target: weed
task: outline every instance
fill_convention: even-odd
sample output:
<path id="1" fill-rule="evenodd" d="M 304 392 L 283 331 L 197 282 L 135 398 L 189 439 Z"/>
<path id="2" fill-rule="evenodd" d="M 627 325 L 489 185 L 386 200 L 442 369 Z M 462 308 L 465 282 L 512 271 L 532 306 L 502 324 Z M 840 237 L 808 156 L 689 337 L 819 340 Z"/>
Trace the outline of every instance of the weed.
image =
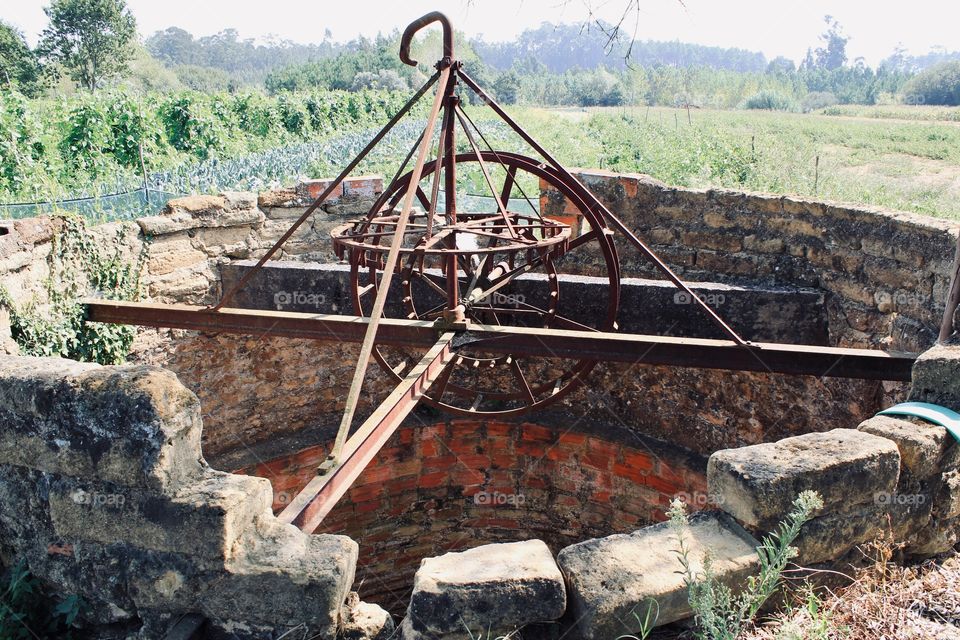
<path id="1" fill-rule="evenodd" d="M 756 576 L 751 576 L 739 594 L 734 594 L 733 590 L 719 580 L 713 569 L 712 557 L 705 553 L 702 573 L 695 573 L 685 532 L 689 523 L 683 503 L 677 499 L 672 503 L 669 514 L 671 526 L 677 534 L 679 547 L 677 553 L 697 626 L 697 637 L 703 640 L 736 640 L 754 621 L 761 607 L 779 586 L 783 572 L 797 552 L 791 545 L 803 525 L 823 504 L 819 496 L 812 491 L 804 491 L 794 501 L 792 510 L 778 528 L 763 539 L 757 550 L 760 571 Z"/>
<path id="2" fill-rule="evenodd" d="M 30 573 L 25 560 L 21 559 L 7 572 L 4 589 L 0 597 L 0 640 L 43 640 L 52 639 L 69 640 L 76 637 L 72 626 L 83 608 L 84 604 L 78 596 L 72 595 L 58 602 L 50 598 L 37 578 Z"/>

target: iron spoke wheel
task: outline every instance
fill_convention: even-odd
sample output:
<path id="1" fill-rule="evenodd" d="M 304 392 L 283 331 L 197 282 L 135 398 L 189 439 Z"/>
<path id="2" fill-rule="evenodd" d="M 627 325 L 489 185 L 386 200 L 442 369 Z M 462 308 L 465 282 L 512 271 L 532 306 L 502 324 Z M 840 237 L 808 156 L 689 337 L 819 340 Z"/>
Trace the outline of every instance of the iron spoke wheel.
<path id="1" fill-rule="evenodd" d="M 616 250 L 602 218 L 595 214 L 553 169 L 531 158 L 509 152 L 462 153 L 455 157 L 458 174 L 469 176 L 482 162 L 499 173 L 500 197 L 507 210 L 505 220 L 491 197 L 488 211 L 458 212 L 453 223 L 437 209 L 429 238 L 425 231 L 429 223 L 426 211 L 415 211 L 404 237 L 401 260 L 397 270 L 401 285 L 390 292 L 385 312 L 386 317 L 441 321 L 456 306 L 469 322 L 486 325 L 558 328 L 588 331 L 614 331 L 619 301 L 619 279 Z M 556 401 L 576 388 L 597 362 L 564 358 L 533 358 L 487 353 L 467 346 L 460 347 L 439 385 L 435 385 L 423 399 L 430 404 L 458 415 L 504 417 L 523 413 Z M 396 209 L 411 180 L 409 172 L 388 186 L 380 200 L 382 208 L 332 231 L 341 256 L 349 255 L 354 306 L 357 313 L 367 317 L 382 275 L 384 256 L 395 228 Z M 518 213 L 515 209 L 529 208 L 529 202 L 519 194 L 517 185 L 525 180 L 560 192 L 569 204 L 561 217 L 542 216 L 537 212 Z M 380 345 L 372 353 L 385 372 L 396 381 L 422 356 L 410 350 Z M 585 272 L 607 284 L 604 294 L 585 299 L 577 283 Z M 420 191 L 432 181 L 436 162 L 428 162 L 421 178 Z M 450 276 L 456 272 L 456 287 Z"/>

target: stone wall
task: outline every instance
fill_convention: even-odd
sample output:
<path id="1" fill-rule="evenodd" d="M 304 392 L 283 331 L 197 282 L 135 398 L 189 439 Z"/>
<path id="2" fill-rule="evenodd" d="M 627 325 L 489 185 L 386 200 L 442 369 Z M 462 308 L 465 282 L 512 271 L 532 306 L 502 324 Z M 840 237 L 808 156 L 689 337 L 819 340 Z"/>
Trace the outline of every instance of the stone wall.
<path id="1" fill-rule="evenodd" d="M 265 192 L 259 195 L 242 192 L 228 192 L 215 196 L 205 195 L 172 199 L 161 214 L 130 221 L 97 225 L 90 230 L 96 239 L 103 241 L 119 237 L 120 256 L 129 263 L 135 263 L 142 250 L 146 254 L 141 281 L 145 294 L 154 301 L 194 304 L 209 304 L 220 294 L 219 266 L 231 260 L 262 257 L 330 181 L 308 180 L 293 189 Z M 49 274 L 47 260 L 53 248 L 53 238 L 60 225 L 58 218 L 39 217 L 12 221 L 0 221 L 0 280 L 15 304 L 47 303 L 41 284 Z M 365 211 L 382 188 L 382 180 L 377 177 L 362 176 L 348 179 L 292 237 L 279 253 L 278 258 L 336 261 L 329 244 L 329 230 L 349 217 Z"/>
<path id="2" fill-rule="evenodd" d="M 210 631 L 230 632 L 241 638 L 258 638 L 300 625 L 319 637 L 333 638 L 341 620 L 341 610 L 354 579 L 358 544 L 344 536 L 304 534 L 293 526 L 280 524 L 270 510 L 272 492 L 268 480 L 214 471 L 205 463 L 200 450 L 201 419 L 198 399 L 168 371 L 142 366 L 104 367 L 64 360 L 0 356 L 0 551 L 3 565 L 25 558 L 30 571 L 57 595 L 78 594 L 85 604 L 80 621 L 94 635 L 107 624 L 123 637 L 160 638 L 183 614 L 198 613 L 209 619 Z"/>
<path id="3" fill-rule="evenodd" d="M 951 549 L 960 534 L 960 447 L 942 427 L 908 420 L 873 417 L 857 429 L 835 429 L 712 454 L 705 481 L 697 461 L 622 431 L 619 437 L 542 426 L 456 421 L 401 430 L 323 525 L 324 530 L 348 530 L 356 540 L 327 533 L 309 535 L 277 522 L 270 510 L 285 502 L 264 479 L 212 471 L 200 454 L 200 410 L 196 397 L 164 370 L 140 366 L 104 367 L 61 360 L 0 357 L 0 559 L 25 558 L 32 572 L 59 594 L 79 593 L 89 605 L 82 621 L 93 634 L 107 626 L 143 638 L 158 638 L 184 613 L 199 613 L 209 620 L 211 630 L 244 638 L 268 638 L 300 624 L 328 639 L 346 622 L 356 638 L 372 638 L 392 626 L 381 610 L 350 595 L 360 545 L 360 589 L 387 598 L 391 609 L 404 609 L 397 574 L 413 585 L 401 634 L 408 640 L 457 638 L 459 621 L 476 627 L 528 628 L 529 637 L 606 638 L 637 631 L 635 614 L 656 599 L 660 625 L 690 616 L 675 551 L 675 533 L 662 524 L 635 529 L 646 521 L 661 519 L 667 502 L 676 496 L 717 510 L 698 513 L 682 532 L 695 559 L 710 551 L 716 576 L 735 588 L 757 570 L 756 541 L 782 519 L 799 491 L 817 490 L 825 505 L 801 530 L 799 564 L 832 567 L 856 553 L 853 547 L 889 530 L 909 554 L 924 557 Z M 913 397 L 960 407 L 960 347 L 938 347 L 917 361 Z M 251 471 L 287 479 L 290 492 L 309 476 L 323 452 L 311 450 Z M 473 546 L 497 537 L 510 542 Z M 420 556 L 446 551 L 423 560 L 409 579 Z M 520 494 L 535 507 L 515 504 Z M 602 531 L 602 537 L 576 540 Z"/>
<path id="4" fill-rule="evenodd" d="M 563 429 L 541 425 L 457 420 L 436 424 L 414 422 L 395 433 L 317 530 L 347 535 L 360 543 L 357 579 L 361 597 L 402 615 L 415 574 L 422 558 L 484 544 L 539 538 L 555 551 L 586 538 L 631 530 L 663 519 L 670 500 L 681 495 L 698 507 L 696 496 L 706 495 L 705 459 L 649 439 L 643 439 L 622 428 L 609 428 L 603 433 L 569 424 Z M 270 480 L 274 489 L 274 510 L 279 510 L 314 476 L 328 449 L 320 445 L 241 470 Z"/>
<path id="5" fill-rule="evenodd" d="M 580 175 L 686 277 L 772 291 L 785 286 L 805 301 L 800 307 L 777 308 L 779 298 L 759 295 L 720 308 L 745 335 L 758 340 L 911 347 L 928 343 L 940 312 L 938 305 L 954 238 L 951 223 L 926 218 L 762 195 L 669 188 L 643 177 L 590 172 Z M 865 419 L 886 403 L 904 397 L 903 385 L 677 368 L 601 366 L 592 377 L 592 389 L 571 396 L 553 412 L 533 418 L 542 422 L 570 413 L 603 423 L 612 413 L 642 433 L 681 444 L 705 456 L 720 448 L 774 440 L 788 435 L 828 429 Z M 356 348 L 256 336 L 211 336 L 179 331 L 140 330 L 131 359 L 171 368 L 201 399 L 206 412 L 205 449 L 218 465 L 244 464 L 243 451 L 275 457 L 321 441 L 317 436 L 336 423 L 336 403 Z M 146 247 L 145 290 L 152 300 L 206 305 L 219 297 L 225 276 L 236 277 L 238 263 L 261 256 L 330 182 L 320 180 L 258 195 L 235 193 L 172 200 L 164 214 L 95 229 L 104 238 L 120 234 L 131 260 Z M 0 224 L 0 277 L 18 304 L 38 295 L 38 284 L 45 277 L 55 220 L 37 219 Z M 352 178 L 293 236 L 278 257 L 288 260 L 334 260 L 328 236 L 330 228 L 361 211 L 383 187 L 379 178 Z M 642 310 L 670 319 L 672 328 L 683 335 L 713 335 L 713 328 L 701 320 L 677 322 L 691 305 L 670 305 L 670 298 L 627 286 L 623 306 L 627 315 Z M 621 243 L 626 277 L 654 275 Z M 370 399 L 388 388 L 388 380 L 373 366 L 367 381 Z M 564 206 L 548 191 L 541 197 L 545 211 L 555 213 Z M 805 316 L 812 300 L 823 297 L 824 319 Z M 897 288 L 884 284 L 898 278 L 912 279 Z M 339 304 L 321 311 L 345 311 L 350 304 Z M 6 324 L 0 316 L 0 348 Z M 705 290 L 716 294 L 718 285 L 708 284 Z"/>
<path id="6" fill-rule="evenodd" d="M 531 418 L 543 424 L 571 419 L 600 430 L 610 423 L 627 425 L 636 432 L 678 444 L 705 456 L 720 448 L 773 440 L 790 435 L 858 422 L 881 408 L 886 393 L 880 382 L 669 367 L 614 365 L 600 365 L 590 377 L 591 384 Z M 137 352 L 138 360 L 170 368 L 199 395 L 206 412 L 204 449 L 218 467 L 227 469 L 245 465 L 253 455 L 266 460 L 324 441 L 328 430 L 339 424 L 340 404 L 357 350 L 357 346 L 275 338 L 265 335 L 244 337 L 189 334 Z M 735 327 L 749 340 L 822 344 L 828 335 L 822 293 L 804 289 L 697 284 L 696 292 L 722 299 Z M 347 266 L 280 262 L 258 271 L 236 301 L 240 307 L 313 313 L 338 313 L 351 307 Z M 657 333 L 669 325 L 671 335 L 699 336 L 704 328 L 689 312 L 689 305 L 674 303 L 674 289 L 660 281 L 631 278 L 625 281 L 619 324 L 624 332 Z M 379 366 L 369 367 L 360 418 L 392 387 Z M 562 295 L 588 301 L 601 295 L 603 285 L 586 277 L 561 282 Z M 237 261 L 221 267 L 224 286 L 230 286 L 249 270 L 252 261 Z M 293 293 L 311 294 L 297 303 Z"/>
<path id="7" fill-rule="evenodd" d="M 832 342 L 838 346 L 881 346 L 919 352 L 933 344 L 945 302 L 957 235 L 957 222 L 913 214 L 792 197 L 714 189 L 698 190 L 667 186 L 644 175 L 575 169 L 575 174 L 683 278 L 729 282 L 761 282 L 818 288 L 827 292 Z M 619 249 L 625 275 L 653 276 L 652 268 L 634 250 L 624 245 Z M 546 188 L 541 195 L 541 209 L 548 214 L 570 214 L 569 206 L 559 194 Z"/>

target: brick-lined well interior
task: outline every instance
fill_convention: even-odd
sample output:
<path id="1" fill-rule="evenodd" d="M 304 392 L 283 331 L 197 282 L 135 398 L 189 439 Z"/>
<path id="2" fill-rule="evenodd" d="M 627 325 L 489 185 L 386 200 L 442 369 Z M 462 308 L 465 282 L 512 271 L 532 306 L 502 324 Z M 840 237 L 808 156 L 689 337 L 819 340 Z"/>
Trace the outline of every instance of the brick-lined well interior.
<path id="1" fill-rule="evenodd" d="M 322 524 L 318 532 L 346 534 L 360 544 L 356 587 L 362 597 L 398 614 L 406 606 L 415 571 L 423 558 L 489 543 L 540 538 L 554 551 L 588 538 L 630 531 L 664 519 L 671 498 L 686 498 L 693 508 L 706 506 L 705 460 L 616 430 L 606 434 L 533 424 L 457 420 L 438 424 L 406 426 L 398 430 Z M 319 445 L 241 471 L 271 479 L 275 493 L 274 509 L 280 510 L 315 474 L 318 465 L 326 458 L 327 445 Z"/>

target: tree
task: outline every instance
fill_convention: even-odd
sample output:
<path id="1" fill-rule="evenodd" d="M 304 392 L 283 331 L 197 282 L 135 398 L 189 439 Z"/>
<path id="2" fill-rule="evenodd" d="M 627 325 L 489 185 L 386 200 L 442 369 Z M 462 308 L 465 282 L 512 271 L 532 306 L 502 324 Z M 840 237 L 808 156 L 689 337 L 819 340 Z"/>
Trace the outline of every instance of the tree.
<path id="1" fill-rule="evenodd" d="M 12 26 L 0 20 L 0 87 L 15 88 L 27 95 L 33 95 L 40 89 L 41 81 L 41 69 L 36 56 L 34 52 L 30 50 L 22 33 Z"/>
<path id="2" fill-rule="evenodd" d="M 42 33 L 39 49 L 45 57 L 60 64 L 75 82 L 92 91 L 107 78 L 124 73 L 135 52 L 134 47 L 136 32 L 135 20 L 123 0 L 53 0 L 50 7 L 44 9 L 51 23 Z"/>
<path id="3" fill-rule="evenodd" d="M 196 52 L 198 45 L 190 33 L 179 27 L 170 27 L 164 30 L 156 32 L 146 40 L 145 45 L 150 53 L 165 64 L 170 65 L 191 65 L 204 66 Z"/>
<path id="4" fill-rule="evenodd" d="M 820 37 L 825 46 L 817 48 L 815 52 L 816 65 L 818 68 L 830 70 L 841 68 L 847 62 L 846 47 L 849 37 L 844 34 L 841 26 L 832 16 L 828 15 L 824 18 L 828 28 Z"/>
<path id="5" fill-rule="evenodd" d="M 960 106 L 960 61 L 950 61 L 938 64 L 914 76 L 903 88 L 903 97 L 905 102 L 912 104 L 926 104 Z"/>
<path id="6" fill-rule="evenodd" d="M 511 70 L 500 75 L 493 84 L 493 91 L 496 96 L 497 100 L 505 104 L 515 104 L 518 100 L 521 87 L 521 82 L 519 77 L 515 72 Z"/>
<path id="7" fill-rule="evenodd" d="M 793 61 L 783 56 L 778 56 L 769 62 L 766 71 L 769 74 L 790 74 L 795 72 L 796 68 Z"/>

